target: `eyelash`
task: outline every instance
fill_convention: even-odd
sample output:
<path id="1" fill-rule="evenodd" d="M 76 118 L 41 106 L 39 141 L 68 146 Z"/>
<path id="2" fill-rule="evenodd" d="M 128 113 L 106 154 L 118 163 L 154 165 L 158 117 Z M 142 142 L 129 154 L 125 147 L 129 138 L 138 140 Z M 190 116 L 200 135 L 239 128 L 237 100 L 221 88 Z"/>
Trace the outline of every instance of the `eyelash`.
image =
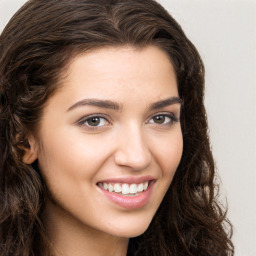
<path id="1" fill-rule="evenodd" d="M 167 127 L 171 126 L 175 123 L 179 121 L 177 117 L 172 113 L 160 113 L 151 117 L 150 117 L 146 123 L 155 125 L 160 126 L 167 126 Z M 92 126 L 94 125 L 89 125 L 88 122 L 94 120 L 92 119 L 97 119 L 100 121 L 99 125 L 102 121 L 103 119 L 107 124 L 107 126 L 111 125 L 111 122 L 109 122 L 107 117 L 99 114 L 100 115 L 94 114 L 96 115 L 91 115 L 83 118 L 77 122 L 78 125 L 82 127 L 86 127 L 86 129 L 94 131 L 102 129 L 106 126 L 105 124 L 98 126 L 100 125 Z M 163 123 L 149 122 L 155 118 L 159 118 L 157 117 L 164 117 L 164 122 L 166 122 L 166 119 L 168 118 L 170 119 L 167 123 Z"/>
<path id="2" fill-rule="evenodd" d="M 105 123 L 106 121 L 108 126 L 109 125 L 112 123 L 109 122 L 107 117 L 99 114 L 99 115 L 96 114 L 94 115 L 87 116 L 78 121 L 78 125 L 82 127 L 86 127 L 89 130 L 93 130 L 91 131 L 97 130 L 101 130 L 99 129 L 104 128 L 105 125 L 97 126 L 89 125 L 88 122 L 93 120 L 94 118 L 96 119 L 100 119 L 100 121 L 101 123 L 103 119 Z"/>
<path id="3" fill-rule="evenodd" d="M 162 125 L 166 126 L 170 126 L 179 121 L 177 117 L 172 113 L 160 113 L 158 114 L 153 116 L 149 119 L 148 123 L 155 118 L 160 117 L 164 117 L 165 122 L 167 118 L 171 119 L 166 123 L 157 123 L 153 122 L 152 124 L 161 125 L 162 127 Z"/>

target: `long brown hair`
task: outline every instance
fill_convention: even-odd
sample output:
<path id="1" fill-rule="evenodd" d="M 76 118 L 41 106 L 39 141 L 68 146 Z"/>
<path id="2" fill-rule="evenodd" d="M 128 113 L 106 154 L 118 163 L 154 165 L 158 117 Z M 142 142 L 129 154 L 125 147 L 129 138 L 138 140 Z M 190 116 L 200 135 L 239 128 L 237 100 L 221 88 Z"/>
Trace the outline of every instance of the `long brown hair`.
<path id="1" fill-rule="evenodd" d="M 214 162 L 209 143 L 207 121 L 204 105 L 204 66 L 196 49 L 186 36 L 179 25 L 162 6 L 152 0 L 29 0 L 12 18 L 0 36 L 0 235 L 0 256 L 37 256 L 51 247 L 41 219 L 41 213 L 44 207 L 45 186 L 36 162 L 29 166 L 22 162 L 23 150 L 29 146 L 27 139 L 28 133 L 37 129 L 44 106 L 47 101 L 60 86 L 63 71 L 73 57 L 80 53 L 100 47 L 128 45 L 139 47 L 154 45 L 168 53 L 176 72 L 179 94 L 183 101 L 181 121 L 184 143 L 184 149 L 181 161 L 171 185 L 149 227 L 145 233 L 138 237 L 129 239 L 128 255 L 140 256 L 201 256 L 223 256 L 234 255 L 233 245 L 230 239 L 232 228 L 226 217 L 226 212 L 217 200 Z"/>

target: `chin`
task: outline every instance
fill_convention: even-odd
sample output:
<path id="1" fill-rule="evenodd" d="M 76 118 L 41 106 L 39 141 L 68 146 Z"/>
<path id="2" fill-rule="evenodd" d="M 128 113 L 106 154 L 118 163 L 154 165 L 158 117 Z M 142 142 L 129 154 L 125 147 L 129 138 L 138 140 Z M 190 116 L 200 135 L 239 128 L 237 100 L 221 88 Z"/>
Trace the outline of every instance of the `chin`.
<path id="1" fill-rule="evenodd" d="M 148 228 L 150 224 L 152 219 L 151 219 L 147 221 L 145 219 L 142 221 L 138 221 L 134 223 L 127 222 L 126 225 L 123 224 L 116 227 L 111 226 L 111 230 L 109 230 L 109 233 L 114 236 L 116 237 L 131 238 L 139 236 L 143 234 Z"/>

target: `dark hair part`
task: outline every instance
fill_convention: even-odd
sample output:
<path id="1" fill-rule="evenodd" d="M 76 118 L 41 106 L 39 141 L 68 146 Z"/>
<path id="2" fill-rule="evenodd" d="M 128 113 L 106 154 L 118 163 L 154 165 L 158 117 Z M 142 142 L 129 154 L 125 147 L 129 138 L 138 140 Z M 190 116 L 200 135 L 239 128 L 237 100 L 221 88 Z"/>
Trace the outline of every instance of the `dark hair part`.
<path id="1" fill-rule="evenodd" d="M 139 237 L 130 239 L 128 255 L 158 256 L 193 256 L 221 256 L 234 255 L 233 245 L 230 239 L 232 228 L 222 207 L 217 200 L 216 190 L 217 186 L 214 182 L 215 168 L 208 137 L 207 119 L 203 102 L 204 96 L 204 67 L 197 50 L 187 38 L 179 25 L 157 2 L 150 0 L 51 0 L 43 1 L 31 0 L 26 3 L 14 16 L 1 34 L 0 41 L 0 208 L 0 256 L 40 256 L 43 249 L 51 247 L 40 216 L 44 206 L 45 187 L 35 162 L 32 166 L 22 163 L 23 149 L 29 146 L 26 138 L 31 131 L 35 132 L 39 124 L 43 109 L 46 102 L 58 88 L 63 70 L 74 56 L 83 52 L 101 47 L 130 45 L 136 47 L 155 45 L 168 53 L 176 71 L 179 94 L 184 102 L 181 118 L 184 146 L 183 156 L 172 183 L 151 224 L 147 231 Z"/>

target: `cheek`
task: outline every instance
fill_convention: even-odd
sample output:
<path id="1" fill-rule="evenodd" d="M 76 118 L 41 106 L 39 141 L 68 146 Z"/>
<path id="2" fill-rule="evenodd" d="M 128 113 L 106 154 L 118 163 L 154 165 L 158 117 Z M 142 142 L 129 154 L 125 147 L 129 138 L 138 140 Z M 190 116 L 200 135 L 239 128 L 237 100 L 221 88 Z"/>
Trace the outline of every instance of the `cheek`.
<path id="1" fill-rule="evenodd" d="M 163 178 L 164 176 L 170 183 L 172 179 L 180 162 L 182 156 L 183 148 L 183 139 L 181 130 L 179 129 L 169 137 L 166 139 L 161 141 L 161 143 L 155 143 L 154 152 L 155 152 L 156 160 L 162 171 Z"/>
<path id="2" fill-rule="evenodd" d="M 70 131 L 66 132 L 64 130 L 57 133 L 52 136 L 43 136 L 44 140 L 42 142 L 42 147 L 38 158 L 40 166 L 41 171 L 44 176 L 53 176 L 58 177 L 63 181 L 65 177 L 71 180 L 89 178 L 95 174 L 99 170 L 101 165 L 104 163 L 108 156 L 108 149 L 101 144 L 110 145 L 111 144 L 101 139 L 97 139 L 93 136 L 86 136 L 82 133 L 71 133 Z"/>

